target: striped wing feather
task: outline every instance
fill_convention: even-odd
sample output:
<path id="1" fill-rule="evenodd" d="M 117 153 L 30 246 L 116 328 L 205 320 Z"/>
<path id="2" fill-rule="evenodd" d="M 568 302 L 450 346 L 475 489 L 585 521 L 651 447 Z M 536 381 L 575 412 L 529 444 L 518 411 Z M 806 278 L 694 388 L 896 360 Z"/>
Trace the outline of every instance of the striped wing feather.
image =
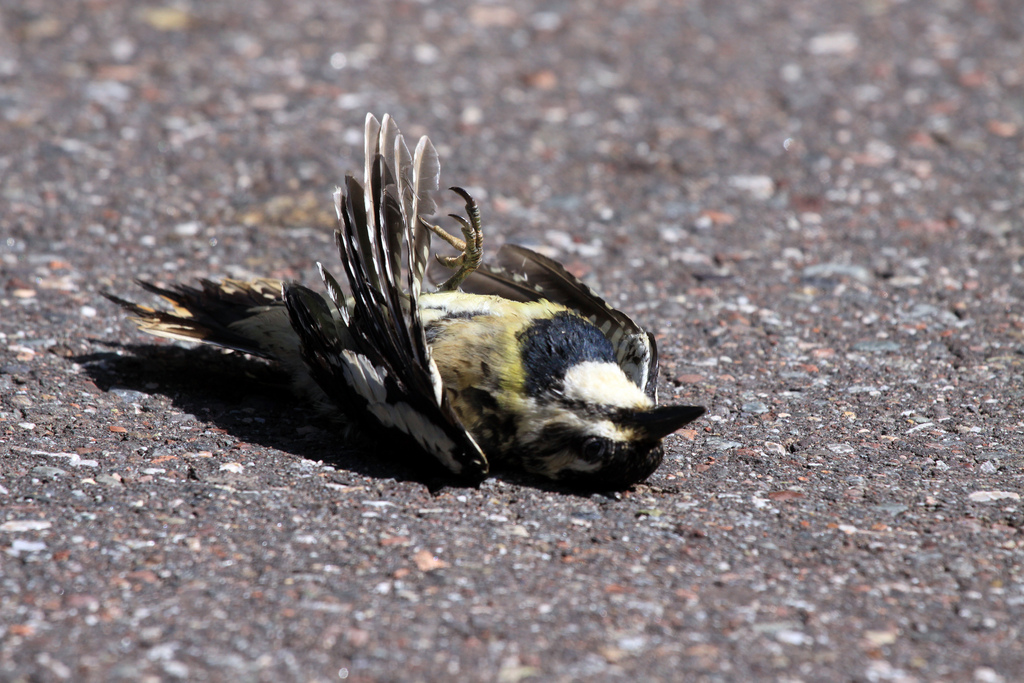
<path id="1" fill-rule="evenodd" d="M 439 372 L 431 357 L 418 308 L 420 282 L 415 272 L 416 252 L 429 249 L 429 233 L 423 235 L 409 222 L 432 203 L 428 192 L 436 187 L 437 172 L 433 172 L 433 188 L 421 169 L 436 166 L 436 155 L 428 142 L 417 145 L 417 154 L 411 158 L 399 131 L 389 116 L 380 123 L 368 116 L 367 136 L 376 131 L 376 141 L 367 143 L 368 160 L 363 184 L 348 176 L 343 193 L 335 198 L 340 218 L 336 239 L 352 301 L 341 301 L 337 281 L 320 265 L 333 305 L 347 310 L 333 316 L 325 299 L 297 285 L 285 286 L 285 301 L 293 327 L 301 339 L 302 355 L 318 385 L 342 407 L 358 407 L 390 432 L 401 432 L 455 473 L 477 480 L 489 470 L 487 460 L 474 440 L 457 419 L 444 392 Z M 414 272 L 403 273 L 402 247 L 410 251 L 404 266 Z"/>

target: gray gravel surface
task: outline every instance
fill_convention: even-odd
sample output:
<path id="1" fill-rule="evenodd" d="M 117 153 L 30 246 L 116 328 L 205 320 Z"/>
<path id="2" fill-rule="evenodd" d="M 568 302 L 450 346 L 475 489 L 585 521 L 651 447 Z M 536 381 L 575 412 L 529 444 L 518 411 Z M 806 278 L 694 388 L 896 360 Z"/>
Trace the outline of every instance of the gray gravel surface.
<path id="1" fill-rule="evenodd" d="M 1022 148 L 1024 144 L 1024 15 L 1018 0 L 827 0 L 516 2 L 195 1 L 161 3 L 27 1 L 0 6 L 0 677 L 5 681 L 569 681 L 573 680 L 1014 681 L 1024 672 L 1024 465 Z M 507 240 L 543 249 L 661 334 L 663 399 L 708 405 L 710 414 L 670 440 L 666 462 L 647 483 L 616 496 L 580 496 L 499 477 L 471 490 L 424 480 L 341 438 L 286 395 L 287 379 L 257 360 L 142 338 L 98 292 L 137 296 L 133 276 L 165 283 L 202 277 L 270 275 L 315 282 L 314 260 L 332 261 L 330 191 L 346 172 L 358 170 L 364 112 L 390 112 L 412 137 L 429 131 L 443 157 L 443 181 L 471 188 L 482 204 L 490 249 Z"/>

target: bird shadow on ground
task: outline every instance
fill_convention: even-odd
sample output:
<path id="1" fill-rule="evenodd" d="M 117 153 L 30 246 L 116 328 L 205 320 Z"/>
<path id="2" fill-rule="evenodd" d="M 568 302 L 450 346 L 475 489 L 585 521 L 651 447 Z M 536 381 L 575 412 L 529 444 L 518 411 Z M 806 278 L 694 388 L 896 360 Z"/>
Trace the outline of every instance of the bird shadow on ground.
<path id="1" fill-rule="evenodd" d="M 160 395 L 169 399 L 172 409 L 195 417 L 197 421 L 209 423 L 240 441 L 277 450 L 374 478 L 420 482 L 434 491 L 453 483 L 432 470 L 433 462 L 417 464 L 397 453 L 381 457 L 385 444 L 355 435 L 346 437 L 346 431 L 293 395 L 288 376 L 267 362 L 240 354 L 204 347 L 190 349 L 174 346 L 121 344 L 107 341 L 90 340 L 112 350 L 73 358 L 101 391 L 108 392 L 141 392 L 134 397 L 142 400 L 143 410 L 161 410 L 160 406 L 147 406 L 146 396 Z"/>
<path id="2" fill-rule="evenodd" d="M 391 454 L 381 455 L 391 444 L 360 435 L 346 436 L 346 430 L 294 396 L 288 375 L 268 362 L 241 354 L 207 347 L 187 348 L 176 346 L 128 344 L 92 339 L 92 343 L 106 347 L 111 351 L 82 355 L 73 359 L 102 392 L 139 392 L 134 398 L 142 400 L 144 410 L 161 410 L 160 406 L 147 407 L 145 397 L 159 394 L 170 400 L 172 408 L 211 424 L 239 440 L 317 461 L 373 478 L 415 482 L 425 485 L 433 494 L 449 486 L 466 486 L 424 453 L 403 453 L 399 446 Z M 493 474 L 509 483 L 570 495 L 587 496 L 591 494 L 564 488 L 551 481 L 509 471 Z"/>

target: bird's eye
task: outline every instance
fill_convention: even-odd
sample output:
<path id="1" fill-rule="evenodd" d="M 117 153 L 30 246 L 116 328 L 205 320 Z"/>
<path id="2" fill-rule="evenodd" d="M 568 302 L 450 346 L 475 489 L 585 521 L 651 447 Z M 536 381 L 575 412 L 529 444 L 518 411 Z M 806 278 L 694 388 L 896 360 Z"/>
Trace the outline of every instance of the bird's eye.
<path id="1" fill-rule="evenodd" d="M 607 439 L 599 437 L 588 437 L 581 444 L 580 452 L 582 459 L 588 462 L 595 463 L 599 462 L 605 457 L 609 450 L 610 445 Z"/>

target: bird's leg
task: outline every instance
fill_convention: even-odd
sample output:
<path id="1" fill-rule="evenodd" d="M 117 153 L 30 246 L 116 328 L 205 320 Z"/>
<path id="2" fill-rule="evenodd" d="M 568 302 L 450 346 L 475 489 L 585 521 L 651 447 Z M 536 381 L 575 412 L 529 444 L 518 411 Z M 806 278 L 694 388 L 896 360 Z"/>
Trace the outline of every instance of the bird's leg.
<path id="1" fill-rule="evenodd" d="M 421 218 L 422 225 L 453 247 L 461 252 L 457 257 L 444 257 L 434 254 L 437 261 L 446 267 L 457 271 L 451 277 L 438 287 L 438 291 L 456 291 L 467 277 L 479 267 L 482 259 L 482 236 L 480 212 L 475 200 L 462 187 L 449 188 L 465 200 L 468 219 L 450 213 L 450 217 L 460 223 L 463 239 L 459 239 L 447 232 L 439 226 L 428 223 Z"/>

